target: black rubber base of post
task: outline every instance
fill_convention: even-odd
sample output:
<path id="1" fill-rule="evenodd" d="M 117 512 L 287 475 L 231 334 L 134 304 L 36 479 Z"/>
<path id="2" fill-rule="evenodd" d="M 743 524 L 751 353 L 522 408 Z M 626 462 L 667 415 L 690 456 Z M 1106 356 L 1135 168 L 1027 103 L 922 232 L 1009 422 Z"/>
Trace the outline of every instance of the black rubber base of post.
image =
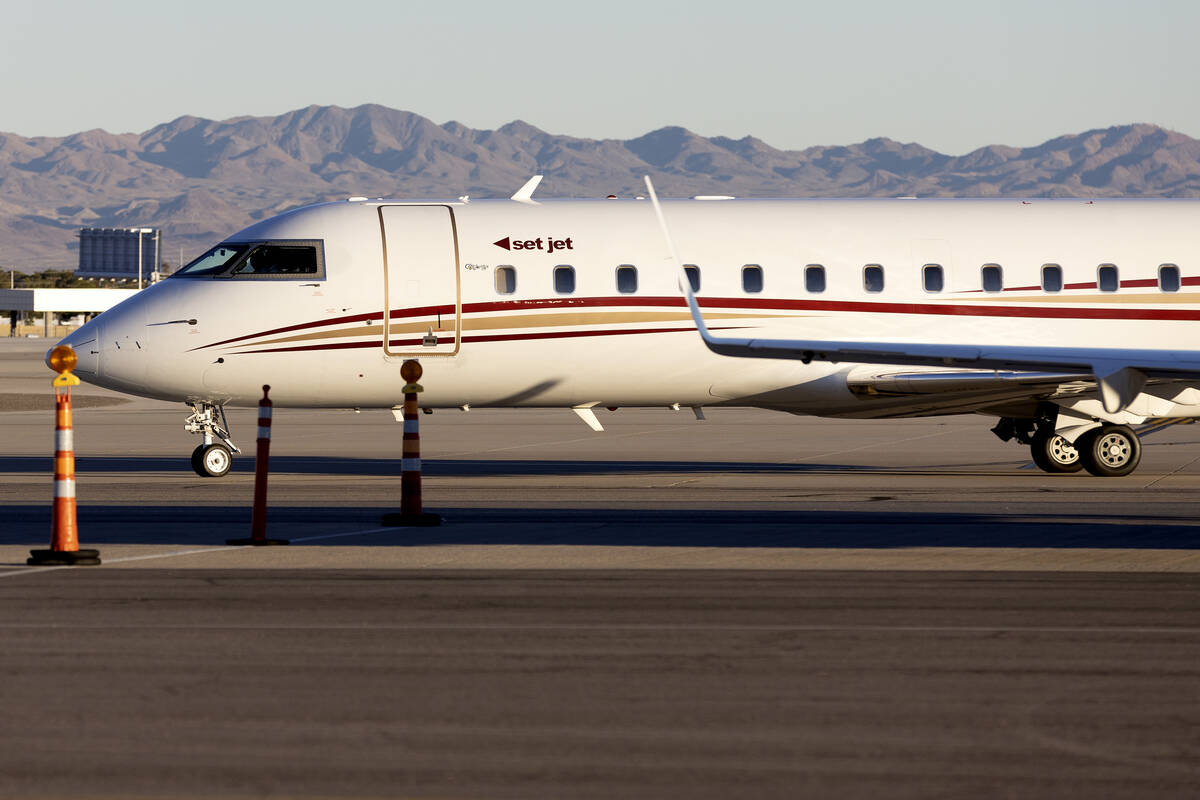
<path id="1" fill-rule="evenodd" d="M 31 550 L 31 556 L 27 560 L 27 564 L 33 566 L 74 566 L 97 565 L 101 564 L 98 550 L 92 549 L 82 549 L 74 551 L 56 551 L 48 549 L 44 550 Z"/>
<path id="2" fill-rule="evenodd" d="M 243 538 L 237 539 L 227 539 L 225 544 L 233 546 L 281 546 L 290 544 L 290 540 L 282 539 L 271 539 L 267 538 L 261 539 Z"/>
<path id="3" fill-rule="evenodd" d="M 442 521 L 441 516 L 435 513 L 426 512 L 418 515 L 405 515 L 399 512 L 384 514 L 381 519 L 381 524 L 384 526 L 394 527 L 405 526 L 439 526 Z"/>

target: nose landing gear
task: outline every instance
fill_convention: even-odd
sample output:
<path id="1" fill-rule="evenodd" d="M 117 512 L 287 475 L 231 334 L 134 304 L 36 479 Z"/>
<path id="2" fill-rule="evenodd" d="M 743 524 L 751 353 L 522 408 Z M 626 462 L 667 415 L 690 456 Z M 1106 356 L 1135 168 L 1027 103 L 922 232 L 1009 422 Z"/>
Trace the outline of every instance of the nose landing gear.
<path id="1" fill-rule="evenodd" d="M 241 452 L 231 439 L 227 430 L 228 424 L 222 406 L 202 401 L 189 403 L 192 413 L 185 422 L 185 431 L 201 434 L 203 438 L 202 443 L 191 454 L 191 465 L 194 471 L 202 477 L 221 477 L 228 473 L 232 465 L 232 454 Z"/>

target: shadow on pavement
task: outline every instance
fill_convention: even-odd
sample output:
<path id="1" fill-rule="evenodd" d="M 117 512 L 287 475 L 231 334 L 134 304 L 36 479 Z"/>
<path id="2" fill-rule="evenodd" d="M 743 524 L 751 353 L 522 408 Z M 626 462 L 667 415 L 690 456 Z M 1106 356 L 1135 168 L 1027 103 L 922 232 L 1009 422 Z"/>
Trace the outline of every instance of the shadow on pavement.
<path id="1" fill-rule="evenodd" d="M 916 547 L 1161 549 L 1184 550 L 1200 549 L 1200 526 L 1188 525 L 1173 517 L 1111 515 L 1102 517 L 1026 514 L 917 513 L 780 510 L 620 510 L 577 508 L 532 510 L 481 508 L 444 509 L 444 525 L 436 528 L 403 528 L 357 538 L 319 540 L 311 545 L 402 546 L 457 544 L 703 547 L 746 548 L 912 548 Z M 91 504 L 79 508 L 79 530 L 82 544 L 223 544 L 225 537 L 249 535 L 250 508 L 227 506 L 104 506 Z M 271 507 L 268 514 L 268 536 L 298 538 L 378 528 L 381 514 L 399 509 L 395 507 Z M 0 544 L 43 545 L 49 534 L 50 514 L 48 505 L 5 506 Z"/>

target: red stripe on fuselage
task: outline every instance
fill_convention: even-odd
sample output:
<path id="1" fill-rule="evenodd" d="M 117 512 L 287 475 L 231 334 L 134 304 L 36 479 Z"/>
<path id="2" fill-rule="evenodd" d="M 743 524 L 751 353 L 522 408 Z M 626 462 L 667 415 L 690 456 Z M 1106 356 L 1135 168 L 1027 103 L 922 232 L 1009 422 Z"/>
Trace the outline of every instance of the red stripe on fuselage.
<path id="1" fill-rule="evenodd" d="M 345 316 L 290 325 L 235 337 L 205 345 L 194 349 L 199 350 L 259 337 L 332 325 L 366 321 L 377 319 L 382 321 L 383 315 L 382 310 L 377 312 Z M 390 315 L 392 319 L 407 316 L 425 316 L 440 313 L 453 313 L 455 307 L 451 304 L 439 306 L 431 306 L 391 311 Z"/>
<path id="2" fill-rule="evenodd" d="M 843 312 L 936 315 L 1098 319 L 1151 319 L 1200 321 L 1200 309 L 1166 309 L 1104 308 L 1001 306 L 949 303 L 907 303 L 829 300 L 789 300 L 758 298 L 697 298 L 701 308 L 751 310 Z M 532 309 L 536 308 L 650 306 L 687 307 L 683 298 L 652 297 L 638 298 L 593 297 L 568 300 L 550 300 L 494 302 L 463 305 L 463 313 Z"/>
<path id="3" fill-rule="evenodd" d="M 645 334 L 695 332 L 695 328 L 687 327 L 677 328 L 633 329 L 621 329 L 510 334 L 465 335 L 462 339 L 462 343 L 558 339 Z M 382 343 L 377 340 L 355 342 L 343 342 L 314 345 L 303 345 L 255 350 L 237 351 L 233 355 L 349 349 L 380 348 Z M 421 339 L 415 338 L 410 340 L 392 340 L 388 346 L 420 346 Z M 729 330 L 736 326 L 711 327 L 709 330 Z"/>
<path id="4" fill-rule="evenodd" d="M 910 303 L 827 300 L 789 300 L 758 298 L 697 298 L 701 308 L 754 311 L 800 311 L 890 314 L 1067 319 L 1100 319 L 1200 321 L 1200 309 L 1181 309 L 1102 307 L 1047 307 L 950 303 Z M 585 297 L 481 302 L 464 304 L 462 314 L 471 314 L 548 309 L 583 308 L 609 308 L 613 309 L 655 307 L 674 308 L 687 307 L 682 297 Z M 200 350 L 266 336 L 334 325 L 382 318 L 382 311 L 295 324 L 231 338 L 195 348 Z M 454 305 L 447 304 L 390 311 L 391 319 L 454 314 Z"/>

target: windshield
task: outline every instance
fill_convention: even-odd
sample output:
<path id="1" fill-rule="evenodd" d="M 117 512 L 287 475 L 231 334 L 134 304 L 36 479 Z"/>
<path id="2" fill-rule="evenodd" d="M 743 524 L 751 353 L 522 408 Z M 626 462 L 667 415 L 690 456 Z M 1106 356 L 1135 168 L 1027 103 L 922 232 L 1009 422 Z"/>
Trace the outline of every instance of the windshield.
<path id="1" fill-rule="evenodd" d="M 323 241 L 319 240 L 277 240 L 262 242 L 240 243 L 222 243 L 174 273 L 171 277 L 214 277 L 238 279 L 281 279 L 285 280 L 324 279 Z"/>
<path id="2" fill-rule="evenodd" d="M 250 246 L 249 244 L 220 244 L 174 273 L 172 277 L 181 276 L 198 276 L 219 274 L 225 271 L 231 263 L 241 256 Z"/>

